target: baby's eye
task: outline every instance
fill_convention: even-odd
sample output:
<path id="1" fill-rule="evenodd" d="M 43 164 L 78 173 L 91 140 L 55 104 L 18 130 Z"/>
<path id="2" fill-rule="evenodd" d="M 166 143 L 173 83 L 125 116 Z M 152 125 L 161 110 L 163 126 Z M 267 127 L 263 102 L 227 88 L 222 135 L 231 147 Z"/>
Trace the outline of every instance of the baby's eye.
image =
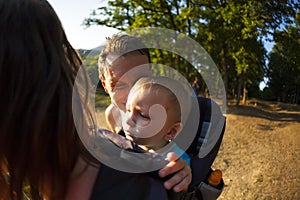
<path id="1" fill-rule="evenodd" d="M 139 113 L 140 116 L 145 119 L 149 120 L 150 118 L 150 117 L 142 113 Z"/>

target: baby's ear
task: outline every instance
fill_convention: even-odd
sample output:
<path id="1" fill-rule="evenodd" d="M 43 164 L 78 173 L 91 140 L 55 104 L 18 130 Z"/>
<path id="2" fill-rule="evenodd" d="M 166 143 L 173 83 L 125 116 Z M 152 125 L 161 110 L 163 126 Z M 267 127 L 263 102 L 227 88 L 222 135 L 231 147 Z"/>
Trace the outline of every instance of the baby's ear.
<path id="1" fill-rule="evenodd" d="M 167 140 L 171 140 L 175 138 L 180 131 L 182 130 L 182 126 L 183 126 L 181 122 L 178 122 L 174 124 L 173 125 L 169 130 L 167 134 L 165 135 L 165 139 Z"/>

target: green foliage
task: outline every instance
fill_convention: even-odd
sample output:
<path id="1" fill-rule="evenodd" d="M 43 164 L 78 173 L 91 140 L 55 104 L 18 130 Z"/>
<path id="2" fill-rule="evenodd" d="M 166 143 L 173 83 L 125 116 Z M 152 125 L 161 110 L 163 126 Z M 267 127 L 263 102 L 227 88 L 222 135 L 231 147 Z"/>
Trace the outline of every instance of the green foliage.
<path id="1" fill-rule="evenodd" d="M 99 53 L 102 48 L 103 47 L 99 47 L 98 49 L 89 50 L 79 49 L 78 51 L 82 59 L 83 63 L 83 64 L 89 75 L 93 86 L 98 87 L 99 78 L 98 65 L 98 61 Z"/>
<path id="2" fill-rule="evenodd" d="M 104 92 L 105 91 L 100 88 L 99 87 L 96 91 L 95 98 L 95 106 L 96 110 L 103 110 L 109 106 L 111 102 L 110 99 L 109 95 Z"/>
<path id="3" fill-rule="evenodd" d="M 110 98 L 108 94 L 106 94 L 99 80 L 98 65 L 97 65 L 100 49 L 101 51 L 103 47 L 99 47 L 98 49 L 89 50 L 81 49 L 77 50 L 81 57 L 83 61 L 83 64 L 89 75 L 93 86 L 96 88 L 95 99 L 91 99 L 92 102 L 95 102 L 95 109 L 98 110 L 103 110 L 108 106 L 110 105 Z"/>
<path id="4" fill-rule="evenodd" d="M 271 92 L 272 96 L 279 98 L 282 102 L 300 103 L 300 53 L 300 25 L 299 23 L 300 17 L 299 13 L 295 20 L 295 26 L 287 26 L 284 30 L 276 32 L 274 38 L 276 42 L 272 51 L 270 54 L 270 61 L 268 67 L 269 88 Z"/>
<path id="5" fill-rule="evenodd" d="M 223 76 L 225 87 L 229 95 L 238 96 L 242 88 L 253 90 L 263 78 L 265 70 L 266 54 L 262 40 L 263 37 L 273 35 L 274 31 L 282 26 L 282 24 L 290 24 L 300 6 L 298 1 L 289 0 L 273 1 L 268 0 L 264 1 L 244 0 L 221 1 L 199 0 L 108 0 L 108 7 L 101 7 L 94 11 L 89 18 L 85 20 L 85 24 L 89 26 L 93 24 L 104 25 L 122 30 L 126 30 L 144 27 L 154 27 L 167 28 L 190 37 L 200 43 L 209 53 L 219 68 L 219 70 Z M 181 58 L 176 55 L 160 50 L 153 50 L 151 53 L 152 61 L 156 63 L 161 63 L 176 68 L 190 80 L 198 73 L 191 65 Z"/>

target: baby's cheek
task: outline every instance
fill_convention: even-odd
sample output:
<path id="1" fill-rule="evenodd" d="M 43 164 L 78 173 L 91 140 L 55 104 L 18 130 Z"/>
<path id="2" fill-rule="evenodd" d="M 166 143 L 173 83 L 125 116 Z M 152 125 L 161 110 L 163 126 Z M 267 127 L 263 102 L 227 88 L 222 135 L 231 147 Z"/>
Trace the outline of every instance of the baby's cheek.
<path id="1" fill-rule="evenodd" d="M 137 122 L 137 126 L 141 128 L 142 129 L 149 127 L 150 121 L 151 120 L 138 120 Z"/>
<path id="2" fill-rule="evenodd" d="M 141 138 L 148 138 L 152 136 L 153 135 L 153 131 L 152 133 L 153 129 L 152 130 L 151 126 L 148 126 L 145 124 L 143 125 L 141 125 L 137 126 L 136 131 L 136 137 Z M 147 124 L 149 124 L 148 122 Z"/>
<path id="3" fill-rule="evenodd" d="M 151 106 L 149 110 L 149 115 L 151 120 L 147 121 L 145 120 L 141 120 L 137 121 L 135 130 L 133 130 L 134 132 L 135 137 L 142 138 L 149 138 L 154 136 L 162 130 L 164 126 L 166 121 L 167 115 L 165 108 L 159 104 L 155 104 Z"/>

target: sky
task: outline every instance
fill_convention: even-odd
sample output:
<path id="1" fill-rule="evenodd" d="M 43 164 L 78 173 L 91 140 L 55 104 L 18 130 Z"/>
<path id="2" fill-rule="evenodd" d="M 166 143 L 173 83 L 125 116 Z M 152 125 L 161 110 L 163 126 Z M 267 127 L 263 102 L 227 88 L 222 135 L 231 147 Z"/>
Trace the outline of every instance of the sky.
<path id="1" fill-rule="evenodd" d="M 86 49 L 91 49 L 97 47 L 105 41 L 105 37 L 111 36 L 113 34 L 119 32 L 116 29 L 103 26 L 99 26 L 93 25 L 87 28 L 83 24 L 84 19 L 89 17 L 92 10 L 98 7 L 103 6 L 107 4 L 107 0 L 47 0 L 52 6 L 56 12 L 60 19 L 62 23 L 68 38 L 73 47 L 77 49 L 81 48 Z M 272 49 L 273 44 L 268 42 L 267 42 L 265 46 L 268 52 Z"/>
<path id="2" fill-rule="evenodd" d="M 115 33 L 120 32 L 116 29 L 103 26 L 99 26 L 93 25 L 87 28 L 83 24 L 84 19 L 89 17 L 92 10 L 97 8 L 101 6 L 105 6 L 107 4 L 107 0 L 48 0 L 56 12 L 62 23 L 69 41 L 75 49 L 92 49 L 97 47 L 101 45 L 105 42 L 105 37 L 108 37 Z M 265 46 L 268 52 L 270 52 L 273 46 L 273 43 L 267 42 Z M 265 87 L 265 83 L 261 82 L 260 88 L 262 89 Z"/>
<path id="3" fill-rule="evenodd" d="M 106 5 L 107 0 L 47 0 L 52 6 L 60 19 L 64 28 L 69 41 L 75 49 L 91 49 L 99 46 L 105 41 L 105 37 L 111 36 L 113 34 L 118 32 L 118 30 L 111 28 L 103 26 L 99 26 L 93 25 L 87 28 L 83 24 L 84 19 L 89 17 L 92 10 L 104 5 Z"/>

